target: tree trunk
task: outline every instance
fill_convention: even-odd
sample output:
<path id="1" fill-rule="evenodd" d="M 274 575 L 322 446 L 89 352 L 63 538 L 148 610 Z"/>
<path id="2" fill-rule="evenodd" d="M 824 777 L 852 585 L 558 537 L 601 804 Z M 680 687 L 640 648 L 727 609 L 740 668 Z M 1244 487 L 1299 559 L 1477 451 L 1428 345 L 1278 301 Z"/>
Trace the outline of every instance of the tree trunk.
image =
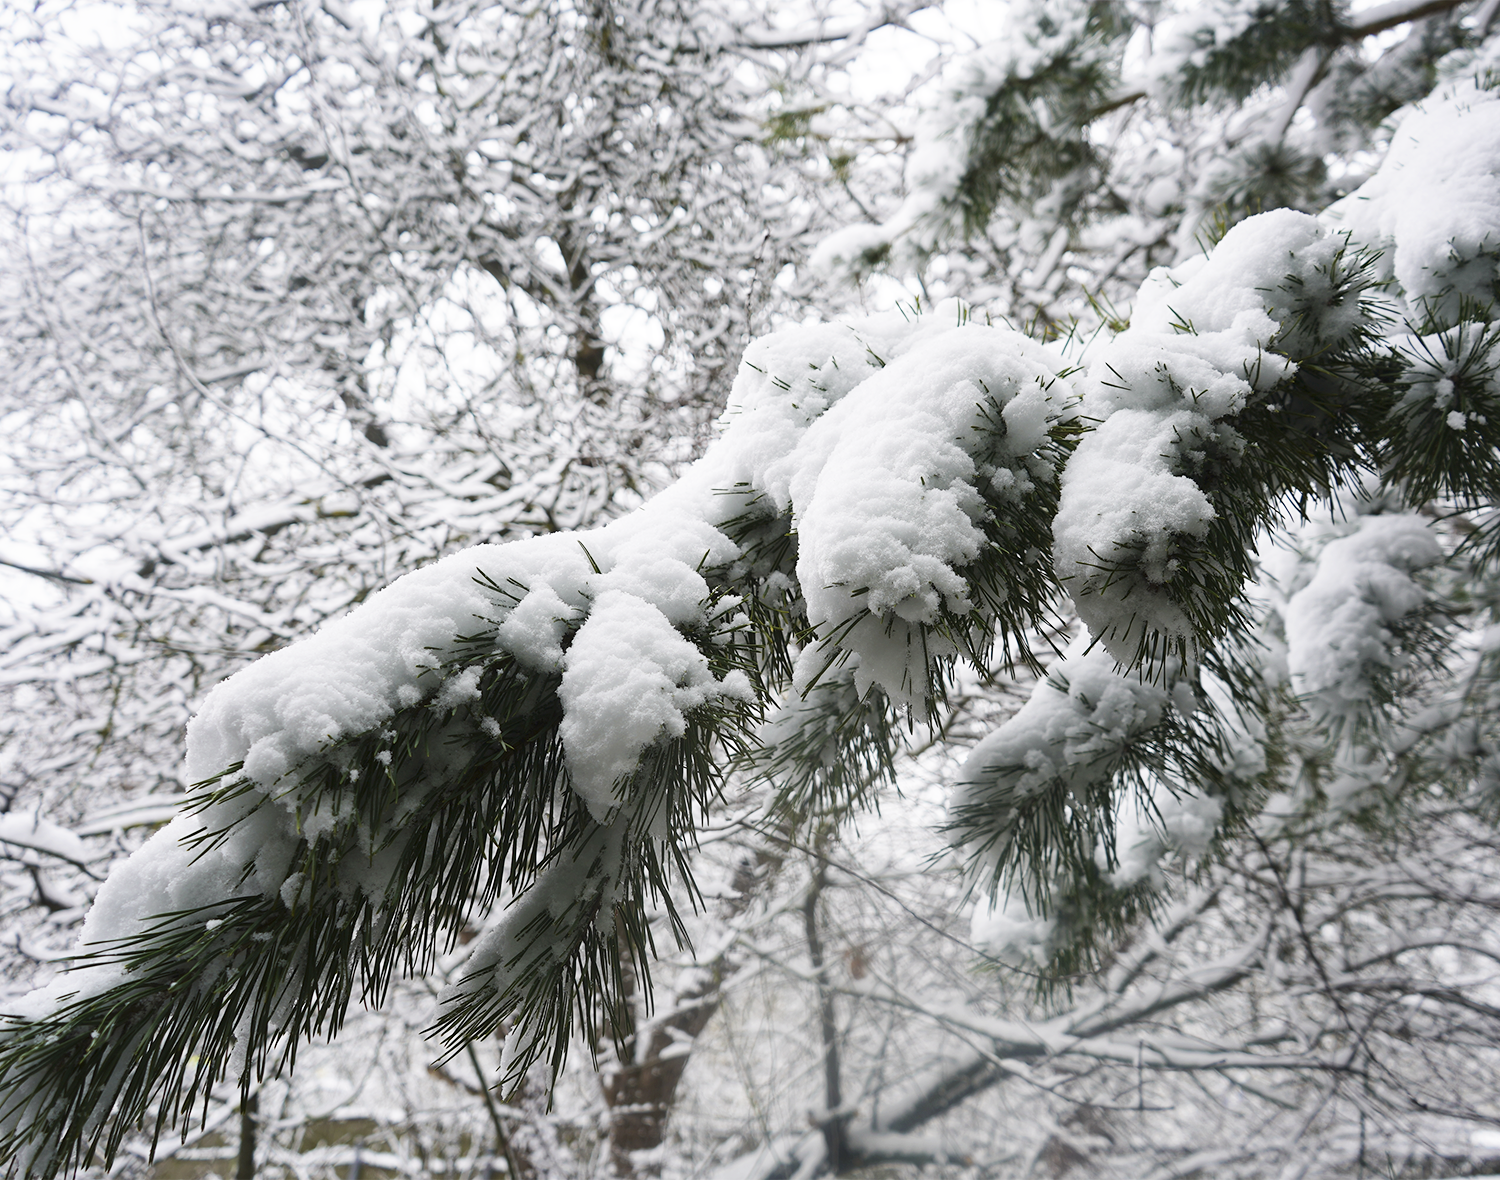
<path id="1" fill-rule="evenodd" d="M 258 1121 L 258 1094 L 252 1093 L 243 1100 L 241 1104 L 239 1146 L 235 1176 L 235 1180 L 255 1180 L 256 1170 L 255 1161 Z"/>

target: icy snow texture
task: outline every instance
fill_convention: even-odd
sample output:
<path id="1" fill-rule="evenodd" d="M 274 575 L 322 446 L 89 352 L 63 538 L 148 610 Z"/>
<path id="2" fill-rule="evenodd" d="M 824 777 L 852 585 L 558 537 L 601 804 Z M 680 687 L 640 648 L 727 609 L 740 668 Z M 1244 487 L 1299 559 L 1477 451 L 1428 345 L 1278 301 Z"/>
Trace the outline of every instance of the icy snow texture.
<path id="1" fill-rule="evenodd" d="M 1294 689 L 1306 697 L 1314 711 L 1327 719 L 1350 718 L 1367 709 L 1373 695 L 1375 678 L 1393 669 L 1397 661 L 1392 627 L 1427 602 L 1428 594 L 1410 575 L 1441 560 L 1444 551 L 1422 517 L 1403 515 L 1361 516 L 1353 534 L 1328 543 L 1317 557 L 1315 572 L 1307 585 L 1292 596 L 1285 607 L 1287 659 Z"/>
<path id="2" fill-rule="evenodd" d="M 1207 495 L 1191 477 L 1193 450 L 1218 433 L 1218 445 L 1233 445 L 1236 436 L 1215 429 L 1295 371 L 1293 363 L 1266 350 L 1299 299 L 1326 283 L 1325 272 L 1345 243 L 1308 215 L 1283 210 L 1252 217 L 1234 227 L 1210 256 L 1152 274 L 1143 287 L 1129 329 L 1099 350 L 1083 384 L 1083 415 L 1101 420 L 1097 429 L 1083 438 L 1063 473 L 1060 509 L 1053 525 L 1056 567 L 1088 627 L 1121 662 L 1133 659 L 1143 633 L 1192 638 L 1190 622 L 1168 589 L 1181 575 L 1178 540 L 1204 537 L 1216 513 Z"/>
<path id="3" fill-rule="evenodd" d="M 1169 707 L 1170 695 L 1160 687 L 1121 675 L 1107 651 L 1082 652 L 1083 643 L 1076 643 L 1038 684 L 1024 707 L 974 747 L 961 772 L 950 804 L 961 827 L 956 833 L 961 842 L 984 846 L 972 866 L 980 878 L 990 875 L 1008 855 L 1016 821 L 1016 805 L 1045 792 L 1063 792 L 1073 800 L 1084 800 L 1089 786 L 1111 775 L 1130 742 L 1162 721 Z"/>
<path id="4" fill-rule="evenodd" d="M 1401 121 L 1376 175 L 1324 213 L 1324 217 L 1351 232 L 1355 243 L 1383 252 L 1380 265 L 1397 281 L 1409 305 L 1421 300 L 1449 312 L 1457 297 L 1468 295 L 1488 304 L 1500 294 L 1500 199 L 1500 91 L 1482 89 L 1469 79 L 1445 87 L 1409 111 Z"/>

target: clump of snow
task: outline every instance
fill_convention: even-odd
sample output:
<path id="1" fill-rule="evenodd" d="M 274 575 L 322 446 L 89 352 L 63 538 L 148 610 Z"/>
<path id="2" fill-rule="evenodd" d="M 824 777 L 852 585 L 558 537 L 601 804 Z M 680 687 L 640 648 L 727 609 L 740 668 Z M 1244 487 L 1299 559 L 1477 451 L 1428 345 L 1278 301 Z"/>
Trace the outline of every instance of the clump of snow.
<path id="1" fill-rule="evenodd" d="M 767 493 L 780 511 L 789 503 L 785 462 L 811 423 L 885 363 L 923 329 L 938 321 L 921 316 L 916 326 L 896 312 L 849 323 L 810 324 L 782 330 L 752 342 L 745 351 L 721 423 L 723 432 L 704 459 L 714 481 L 726 489 L 742 485 Z"/>
<path id="2" fill-rule="evenodd" d="M 1444 86 L 1407 112 L 1400 122 L 1378 171 L 1358 189 L 1328 209 L 1323 216 L 1351 232 L 1355 242 L 1380 252 L 1385 275 L 1394 278 L 1409 305 L 1423 304 L 1448 314 L 1463 295 L 1489 304 L 1500 291 L 1500 91 L 1482 88 L 1471 78 Z"/>
<path id="3" fill-rule="evenodd" d="M 965 762 L 951 800 L 952 826 L 956 839 L 978 849 L 973 864 L 978 876 L 992 875 L 1009 859 L 1021 807 L 1042 794 L 1055 794 L 1080 802 L 1088 796 L 1088 787 L 1111 776 L 1134 739 L 1163 722 L 1170 705 L 1170 692 L 1156 685 L 1120 674 L 1107 651 L 1082 652 L 1079 643 L 1038 682 L 1025 706 L 976 745 Z"/>
<path id="4" fill-rule="evenodd" d="M 471 665 L 455 674 L 443 683 L 433 703 L 435 708 L 448 709 L 480 699 L 479 682 L 482 668 Z"/>
<path id="5" fill-rule="evenodd" d="M 1312 580 L 1290 598 L 1285 607 L 1285 628 L 1292 685 L 1318 714 L 1328 719 L 1349 718 L 1368 708 L 1375 694 L 1377 679 L 1397 667 L 1400 656 L 1394 628 L 1428 601 L 1428 593 L 1411 575 L 1442 560 L 1444 550 L 1423 518 L 1404 514 L 1360 516 L 1353 534 L 1328 542 L 1317 558 Z"/>
<path id="6" fill-rule="evenodd" d="M 798 539 L 797 576 L 811 622 L 824 645 L 823 664 L 856 655 L 859 691 L 877 683 L 899 703 L 917 704 L 927 693 L 932 662 L 954 650 L 928 631 L 941 611 L 961 616 L 972 609 L 963 568 L 978 557 L 987 511 L 1025 512 L 1029 494 L 1058 477 L 1046 447 L 1052 428 L 1071 412 L 1071 392 L 1054 354 L 1015 331 L 967 322 L 967 311 L 954 299 L 920 316 L 886 313 L 835 326 L 819 325 L 779 332 L 749 348 L 724 418 L 726 430 L 683 484 L 707 479 L 763 497 L 769 512 L 791 517 Z"/>
<path id="7" fill-rule="evenodd" d="M 809 265 L 819 272 L 858 276 L 868 269 L 871 263 L 890 249 L 894 233 L 889 227 L 866 224 L 857 224 L 842 228 L 823 239 L 809 257 Z"/>
<path id="8" fill-rule="evenodd" d="M 573 788 L 583 797 L 593 817 L 601 823 L 624 800 L 619 791 L 639 763 L 642 751 L 662 737 L 679 738 L 686 732 L 687 713 L 725 695 L 744 701 L 753 700 L 753 689 L 742 672 L 731 673 L 722 681 L 715 679 L 703 654 L 674 627 L 660 609 L 632 594 L 613 589 L 599 596 L 567 652 L 559 695 L 565 710 L 560 732 Z"/>
<path id="9" fill-rule="evenodd" d="M 269 655 L 214 688 L 188 727 L 187 772 L 190 781 L 202 781 L 239 762 L 244 776 L 292 809 L 299 803 L 286 779 L 307 761 L 346 738 L 376 729 L 402 708 L 436 696 L 442 686 L 441 664 L 457 651 L 459 637 L 472 634 L 506 608 L 475 579 L 481 570 L 503 583 L 511 577 L 524 584 L 546 582 L 568 586 L 575 601 L 592 570 L 576 538 L 553 536 L 532 539 L 512 546 L 479 546 L 404 576 L 344 618 L 332 620 L 302 642 Z"/>
<path id="10" fill-rule="evenodd" d="M 543 583 L 527 591 L 496 629 L 496 641 L 525 666 L 540 672 L 561 672 L 563 661 L 562 641 L 570 626 L 580 615 L 580 609 L 565 602 L 550 584 Z"/>
<path id="11" fill-rule="evenodd" d="M 861 692 L 877 682 L 898 702 L 914 703 L 925 693 L 930 658 L 947 652 L 919 630 L 937 623 L 941 611 L 963 616 L 973 608 L 963 569 L 977 559 L 985 537 L 979 524 L 996 499 L 1020 511 L 1037 478 L 1050 481 L 1055 475 L 1035 460 L 1061 410 L 1054 356 L 1011 330 L 969 325 L 929 338 L 870 377 L 809 429 L 789 460 L 789 490 L 799 542 L 798 576 L 812 624 L 844 650 L 861 656 L 856 682 Z M 975 457 L 982 453 L 990 460 L 983 469 Z"/>
<path id="12" fill-rule="evenodd" d="M 1153 633 L 1192 640 L 1194 632 L 1173 584 L 1193 585 L 1193 570 L 1184 567 L 1184 550 L 1205 536 L 1217 510 L 1192 474 L 1206 451 L 1231 466 L 1245 444 L 1232 425 L 1233 417 L 1296 371 L 1293 362 L 1269 349 L 1283 327 L 1323 285 L 1345 243 L 1308 215 L 1282 210 L 1253 217 L 1235 226 L 1212 253 L 1171 270 L 1157 269 L 1142 288 L 1130 328 L 1100 349 L 1082 385 L 1084 417 L 1100 420 L 1097 429 L 1083 438 L 1063 473 L 1060 510 L 1053 524 L 1056 568 L 1087 625 L 1119 661 L 1133 661 L 1144 637 Z"/>
<path id="13" fill-rule="evenodd" d="M 1009 894 L 1002 893 L 993 899 L 982 899 L 977 903 L 971 916 L 970 940 L 973 945 L 992 956 L 1015 966 L 1044 966 L 1048 960 L 1057 920 L 1030 915 L 1023 900 Z"/>
<path id="14" fill-rule="evenodd" d="M 1200 859 L 1209 852 L 1224 815 L 1224 801 L 1197 790 L 1173 792 L 1163 788 L 1155 792 L 1152 801 L 1152 815 L 1134 814 L 1118 818 L 1116 828 L 1117 864 L 1109 877 L 1115 888 L 1126 888 L 1155 877 L 1163 857 L 1173 851 L 1189 861 Z"/>
<path id="15" fill-rule="evenodd" d="M 1461 322 L 1448 330 L 1424 336 L 1406 335 L 1393 337 L 1391 342 L 1406 368 L 1397 385 L 1403 392 L 1394 409 L 1393 418 L 1410 422 L 1432 415 L 1442 418 L 1451 429 L 1464 430 L 1472 419 L 1476 425 L 1487 425 L 1489 412 L 1500 411 L 1500 338 L 1480 324 Z"/>

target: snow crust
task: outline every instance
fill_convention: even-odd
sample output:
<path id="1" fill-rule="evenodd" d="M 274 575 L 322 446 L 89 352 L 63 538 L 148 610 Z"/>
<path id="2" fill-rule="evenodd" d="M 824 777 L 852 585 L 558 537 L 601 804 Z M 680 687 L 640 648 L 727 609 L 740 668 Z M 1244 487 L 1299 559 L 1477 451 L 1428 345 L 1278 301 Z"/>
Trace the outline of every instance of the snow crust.
<path id="1" fill-rule="evenodd" d="M 1192 625 L 1171 591 L 1174 581 L 1191 579 L 1183 568 L 1182 541 L 1203 538 L 1216 515 L 1211 500 L 1192 476 L 1201 454 L 1211 446 L 1231 457 L 1244 443 L 1226 422 L 1296 371 L 1292 362 L 1268 349 L 1307 293 L 1327 284 L 1326 274 L 1345 243 L 1311 216 L 1284 209 L 1250 218 L 1234 227 L 1210 256 L 1154 272 L 1144 285 L 1129 328 L 1099 350 L 1082 384 L 1084 416 L 1100 423 L 1083 438 L 1063 474 L 1060 509 L 1053 524 L 1056 568 L 1087 625 L 1117 659 L 1130 661 L 1144 632 L 1192 639 Z"/>
<path id="2" fill-rule="evenodd" d="M 1396 668 L 1399 657 L 1394 627 L 1428 601 L 1429 594 L 1411 575 L 1442 560 L 1443 548 L 1425 520 L 1413 514 L 1361 516 L 1351 534 L 1328 543 L 1318 556 L 1310 582 L 1291 597 L 1285 607 L 1287 660 L 1293 686 L 1319 715 L 1328 719 L 1351 719 L 1370 706 L 1377 677 Z"/>
<path id="3" fill-rule="evenodd" d="M 1385 276 L 1394 278 L 1409 305 L 1426 304 L 1449 313 L 1464 295 L 1488 303 L 1500 293 L 1500 200 L 1500 90 L 1483 89 L 1471 78 L 1444 86 L 1403 115 L 1376 175 L 1324 212 L 1327 219 L 1350 232 L 1355 242 L 1380 253 Z"/>

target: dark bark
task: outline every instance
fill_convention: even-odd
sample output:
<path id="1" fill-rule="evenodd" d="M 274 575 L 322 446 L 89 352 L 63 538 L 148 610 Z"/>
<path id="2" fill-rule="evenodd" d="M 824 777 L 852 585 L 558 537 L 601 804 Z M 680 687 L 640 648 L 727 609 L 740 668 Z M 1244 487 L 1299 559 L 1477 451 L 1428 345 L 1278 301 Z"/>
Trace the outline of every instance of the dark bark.
<path id="1" fill-rule="evenodd" d="M 677 993 L 672 1011 L 650 1024 L 644 1052 L 637 1046 L 632 1060 L 620 1063 L 604 1078 L 602 1090 L 609 1113 L 608 1150 L 611 1165 L 617 1177 L 653 1176 L 659 1169 L 654 1165 L 637 1165 L 635 1153 L 651 1151 L 662 1144 L 681 1078 L 691 1058 L 691 1043 L 706 1027 L 722 1003 L 722 984 L 737 970 L 737 963 L 726 951 L 700 967 L 703 972 L 695 986 Z M 733 895 L 724 902 L 723 916 L 727 919 L 742 913 L 765 880 L 779 869 L 782 862 L 779 849 L 769 845 L 741 862 L 732 881 Z M 625 957 L 627 997 L 638 995 L 638 984 Z"/>
<path id="2" fill-rule="evenodd" d="M 252 1093 L 244 1098 L 241 1105 L 239 1142 L 235 1180 L 256 1180 L 255 1155 L 258 1125 L 258 1094 Z"/>
<path id="3" fill-rule="evenodd" d="M 817 988 L 820 1036 L 824 1069 L 824 1112 L 820 1126 L 825 1145 L 827 1170 L 834 1175 L 840 1174 L 848 1163 L 847 1117 L 842 1111 L 841 1065 L 834 993 L 824 978 L 825 956 L 818 926 L 818 908 L 827 875 L 827 860 L 820 856 L 803 909 L 805 934 Z"/>
<path id="4" fill-rule="evenodd" d="M 701 1033 L 718 1008 L 722 969 L 711 970 L 702 987 L 682 997 L 674 1012 L 652 1025 L 643 1055 L 638 1055 L 636 1060 L 619 1066 L 605 1078 L 602 1091 L 610 1111 L 609 1154 L 616 1175 L 623 1177 L 655 1173 L 656 1168 L 638 1168 L 632 1154 L 660 1147 L 681 1077 L 689 1061 L 691 1040 Z"/>

